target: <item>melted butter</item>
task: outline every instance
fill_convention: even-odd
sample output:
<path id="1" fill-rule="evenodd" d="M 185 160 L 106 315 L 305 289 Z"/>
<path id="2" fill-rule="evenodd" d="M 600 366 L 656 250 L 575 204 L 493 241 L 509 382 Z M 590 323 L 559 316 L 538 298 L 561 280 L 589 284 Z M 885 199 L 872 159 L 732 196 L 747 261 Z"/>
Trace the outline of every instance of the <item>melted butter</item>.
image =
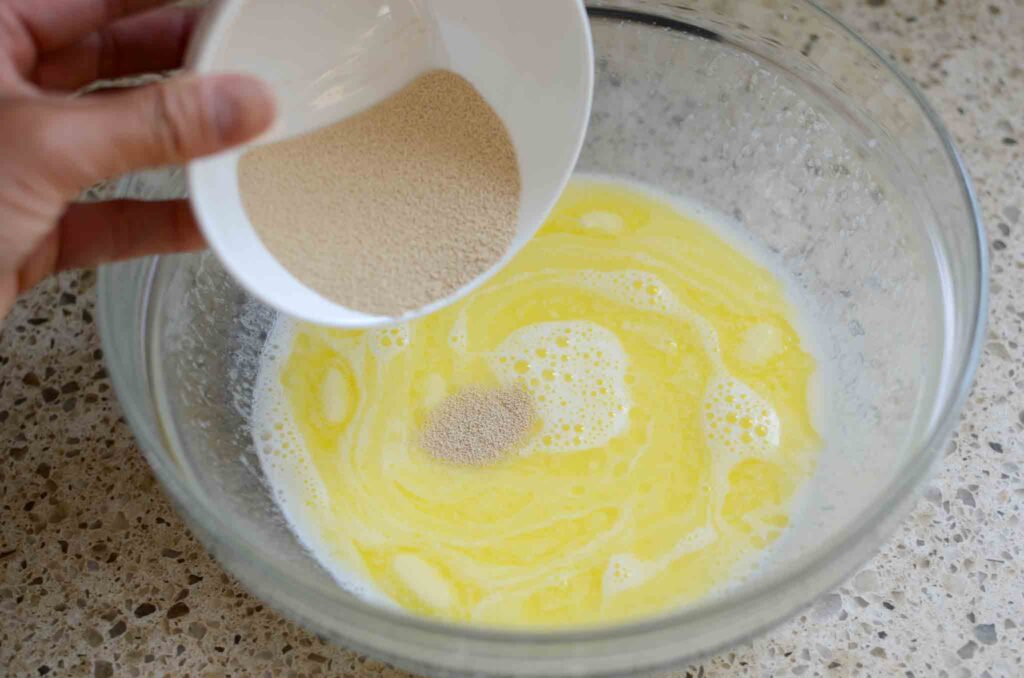
<path id="1" fill-rule="evenodd" d="M 664 612 L 720 588 L 776 539 L 789 522 L 789 500 L 811 472 L 820 440 L 812 425 L 807 386 L 817 366 L 794 327 L 796 314 L 779 279 L 699 221 L 637 189 L 595 180 L 576 180 L 568 189 L 542 230 L 503 272 L 463 302 L 402 327 L 366 332 L 347 332 L 302 325 L 281 328 L 283 351 L 261 374 L 269 406 L 259 406 L 264 467 L 292 524 L 317 557 L 347 586 L 427 616 L 476 623 L 523 626 L 603 623 Z M 532 440 L 492 468 L 461 468 L 433 460 L 418 444 L 419 429 L 431 408 L 462 387 L 522 384 L 532 394 L 541 422 Z"/>

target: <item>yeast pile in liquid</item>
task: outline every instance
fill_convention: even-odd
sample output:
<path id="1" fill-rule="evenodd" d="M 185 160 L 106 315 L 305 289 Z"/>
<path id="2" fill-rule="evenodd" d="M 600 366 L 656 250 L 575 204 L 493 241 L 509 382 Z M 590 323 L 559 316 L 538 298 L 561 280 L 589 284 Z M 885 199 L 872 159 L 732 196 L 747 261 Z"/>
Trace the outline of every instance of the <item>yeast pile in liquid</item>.
<path id="1" fill-rule="evenodd" d="M 808 388 L 817 367 L 780 279 L 709 227 L 660 198 L 636 188 L 593 178 L 573 181 L 542 230 L 500 275 L 458 305 L 406 325 L 375 331 L 342 331 L 282 322 L 269 342 L 258 396 L 256 425 L 265 471 L 295 532 L 342 585 L 367 597 L 436 618 L 507 626 L 603 623 L 663 612 L 719 588 L 752 563 L 789 523 L 790 499 L 811 474 L 821 441 L 814 427 Z M 466 468 L 436 460 L 420 447 L 420 429 L 431 409 L 462 388 L 519 385 L 529 390 L 539 419 L 527 443 L 492 466 Z"/>

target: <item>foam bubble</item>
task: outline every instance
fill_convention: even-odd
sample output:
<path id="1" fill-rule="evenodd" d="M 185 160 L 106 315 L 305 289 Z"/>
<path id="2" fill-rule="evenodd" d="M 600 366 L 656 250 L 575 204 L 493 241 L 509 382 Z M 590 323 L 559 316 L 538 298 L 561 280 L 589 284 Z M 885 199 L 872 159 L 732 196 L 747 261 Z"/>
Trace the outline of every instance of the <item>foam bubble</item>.
<path id="1" fill-rule="evenodd" d="M 542 428 L 525 446 L 524 451 L 571 452 L 602 446 L 627 429 L 630 400 L 625 380 L 628 358 L 619 340 L 613 332 L 595 323 L 587 321 L 565 321 L 531 324 L 510 334 L 488 358 L 490 367 L 502 383 L 522 385 L 531 394 Z"/>
<path id="2" fill-rule="evenodd" d="M 779 416 L 772 405 L 743 382 L 729 375 L 721 374 L 712 379 L 705 392 L 702 405 L 702 414 L 704 434 L 713 452 L 713 464 L 725 475 L 733 465 L 746 457 L 765 458 L 773 454 L 779 445 L 781 429 Z"/>
<path id="3" fill-rule="evenodd" d="M 605 598 L 609 598 L 623 591 L 641 585 L 649 579 L 649 564 L 637 558 L 631 553 L 613 555 L 609 560 L 602 577 L 602 593 Z"/>
<path id="4" fill-rule="evenodd" d="M 411 342 L 411 329 L 409 323 L 380 329 L 371 330 L 366 333 L 366 340 L 370 349 L 374 355 L 381 359 L 390 359 L 406 350 Z"/>

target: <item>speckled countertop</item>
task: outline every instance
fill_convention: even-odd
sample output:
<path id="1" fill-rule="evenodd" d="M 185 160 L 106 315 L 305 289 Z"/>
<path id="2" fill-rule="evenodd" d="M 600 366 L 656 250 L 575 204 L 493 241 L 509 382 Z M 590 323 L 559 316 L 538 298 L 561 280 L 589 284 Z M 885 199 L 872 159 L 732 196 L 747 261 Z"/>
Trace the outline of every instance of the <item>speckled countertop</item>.
<path id="1" fill-rule="evenodd" d="M 676 674 L 680 676 L 855 675 L 882 676 L 1024 676 L 1024 530 L 1020 525 L 1024 492 L 1024 133 L 1024 7 L 1019 0 L 830 0 L 824 3 L 875 45 L 891 55 L 924 90 L 953 133 L 974 178 L 988 228 L 992 261 L 991 322 L 978 381 L 940 472 L 901 529 L 861 571 L 801 615 L 764 636 Z M 383 676 L 404 674 L 325 643 L 275 614 L 239 587 L 188 533 L 158 487 L 119 413 L 106 377 L 93 318 L 95 275 L 86 272 L 49 281 L 22 301 L 0 331 L 0 671 L 16 675 L 306 675 Z"/>

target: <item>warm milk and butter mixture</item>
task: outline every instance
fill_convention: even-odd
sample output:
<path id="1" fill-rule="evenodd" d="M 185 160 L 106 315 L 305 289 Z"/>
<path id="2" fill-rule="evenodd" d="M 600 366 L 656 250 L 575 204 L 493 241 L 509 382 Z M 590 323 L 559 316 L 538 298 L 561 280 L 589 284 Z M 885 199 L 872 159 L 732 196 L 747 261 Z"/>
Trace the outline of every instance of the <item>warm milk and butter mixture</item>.
<path id="1" fill-rule="evenodd" d="M 783 280 L 701 211 L 628 185 L 591 178 L 573 181 L 541 231 L 499 275 L 460 303 L 409 324 L 373 331 L 340 331 L 280 320 L 265 352 L 254 424 L 265 471 L 296 534 L 342 586 L 368 599 L 440 619 L 505 626 L 603 623 L 661 613 L 722 588 L 748 571 L 793 520 L 794 496 L 811 475 L 822 440 L 814 424 L 816 359 Z M 537 418 L 526 442 L 493 464 L 469 467 L 439 460 L 422 449 L 420 430 L 433 408 L 461 389 L 516 386 L 527 390 Z"/>

